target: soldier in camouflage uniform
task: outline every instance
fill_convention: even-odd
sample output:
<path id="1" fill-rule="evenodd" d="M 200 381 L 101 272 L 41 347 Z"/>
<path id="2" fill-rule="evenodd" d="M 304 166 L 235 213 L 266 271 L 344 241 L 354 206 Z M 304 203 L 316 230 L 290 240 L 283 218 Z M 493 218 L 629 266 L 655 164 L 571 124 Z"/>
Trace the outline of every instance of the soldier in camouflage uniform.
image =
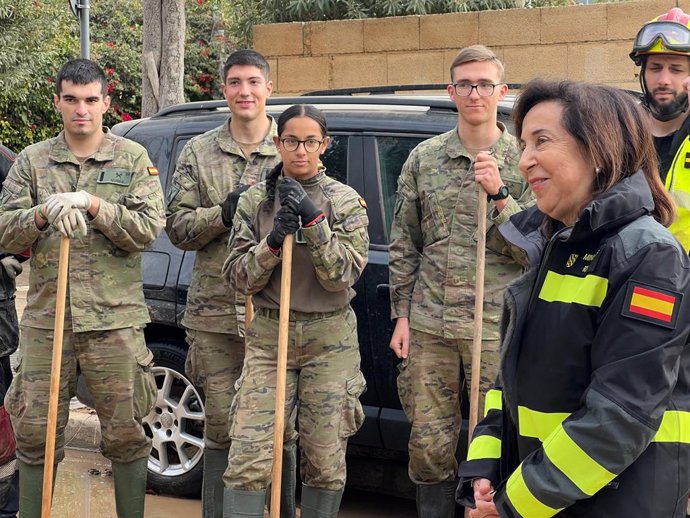
<path id="1" fill-rule="evenodd" d="M 231 223 L 239 192 L 261 180 L 280 160 L 273 141 L 276 130 L 275 122 L 266 112 L 266 101 L 272 90 L 268 63 L 258 52 L 243 49 L 232 54 L 225 63 L 222 89 L 231 112 L 231 118 L 221 126 L 194 138 L 187 144 L 180 155 L 168 194 L 167 223 L 166 229 L 172 243 L 183 250 L 195 250 L 196 255 L 183 323 L 187 330 L 188 353 L 186 371 L 193 383 L 202 388 L 205 396 L 203 518 L 218 518 L 222 517 L 223 475 L 226 468 L 230 439 L 228 433 L 228 415 L 235 392 L 234 386 L 241 373 L 244 357 L 244 297 L 222 278 L 221 271 L 226 256 Z M 294 494 L 296 463 L 296 433 L 292 430 L 285 443 L 285 473 L 284 496 L 281 517 L 295 518 Z"/>
<path id="2" fill-rule="evenodd" d="M 486 262 L 480 409 L 484 408 L 484 396 L 495 380 L 499 362 L 499 322 L 503 287 L 522 271 L 495 237 L 497 227 L 532 197 L 517 168 L 520 153 L 517 142 L 497 120 L 497 103 L 508 92 L 503 80 L 503 66 L 490 50 L 481 45 L 462 49 L 450 67 L 452 83 L 447 90 L 458 109 L 458 126 L 451 131 L 423 142 L 411 152 L 399 178 L 390 249 L 390 274 L 392 317 L 396 323 L 390 347 L 402 361 L 398 381 L 399 398 L 412 427 L 409 443 L 409 476 L 417 485 L 418 516 L 425 518 L 445 518 L 454 516 L 454 495 L 457 466 L 455 455 L 461 423 L 460 404 L 462 365 L 469 388 L 473 326 L 476 251 L 477 197 L 489 194 L 493 200 L 489 210 Z"/>
<path id="3" fill-rule="evenodd" d="M 356 319 L 349 303 L 354 294 L 352 287 L 365 267 L 368 256 L 368 221 L 364 202 L 354 190 L 327 176 L 318 159 L 329 144 L 324 116 L 315 107 L 296 104 L 280 115 L 275 141 L 283 161 L 272 172 L 266 181 L 250 189 L 241 196 L 234 221 L 229 255 L 222 272 L 241 292 L 252 295 L 257 309 L 255 318 L 247 334 L 247 355 L 231 414 L 229 465 L 224 477 L 226 486 L 224 518 L 262 518 L 264 495 L 271 476 L 272 464 L 282 246 L 285 235 L 296 233 L 290 302 L 286 405 L 285 412 L 288 417 L 299 399 L 298 424 L 301 453 L 302 486 L 301 518 L 331 518 L 337 515 L 346 478 L 345 457 L 347 439 L 359 429 L 364 417 L 359 398 L 366 386 L 360 367 Z"/>
<path id="4" fill-rule="evenodd" d="M 71 238 L 55 460 L 59 463 L 64 457 L 64 430 L 67 423 L 70 397 L 74 396 L 78 372 L 82 373 L 92 394 L 101 427 L 101 452 L 112 461 L 118 518 L 143 518 L 147 460 L 151 446 L 140 421 L 155 403 L 156 387 L 151 371 L 152 355 L 145 345 L 143 326 L 150 320 L 143 296 L 140 251 L 153 242 L 164 226 L 163 195 L 158 175 L 142 146 L 103 130 L 102 118 L 109 106 L 106 77 L 98 65 L 85 59 L 68 62 L 57 75 L 54 102 L 63 119 L 64 130 L 57 137 L 30 146 L 20 153 L 5 182 L 0 197 L 0 249 L 17 253 L 31 247 L 31 266 L 27 304 L 21 321 L 21 367 L 4 399 L 16 431 L 20 481 L 20 517 L 33 518 L 40 516 L 56 299 L 60 234 Z"/>

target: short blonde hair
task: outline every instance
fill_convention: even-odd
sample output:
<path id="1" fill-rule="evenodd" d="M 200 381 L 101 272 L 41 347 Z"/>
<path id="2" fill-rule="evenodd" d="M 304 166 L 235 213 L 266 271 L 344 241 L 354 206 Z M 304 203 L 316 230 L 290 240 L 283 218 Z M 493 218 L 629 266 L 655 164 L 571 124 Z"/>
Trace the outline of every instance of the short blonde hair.
<path id="1" fill-rule="evenodd" d="M 482 45 L 472 45 L 461 50 L 454 59 L 450 66 L 450 77 L 453 82 L 453 70 L 457 67 L 464 64 L 472 62 L 488 62 L 495 65 L 499 73 L 499 80 L 504 81 L 504 64 L 499 60 L 493 51 Z"/>

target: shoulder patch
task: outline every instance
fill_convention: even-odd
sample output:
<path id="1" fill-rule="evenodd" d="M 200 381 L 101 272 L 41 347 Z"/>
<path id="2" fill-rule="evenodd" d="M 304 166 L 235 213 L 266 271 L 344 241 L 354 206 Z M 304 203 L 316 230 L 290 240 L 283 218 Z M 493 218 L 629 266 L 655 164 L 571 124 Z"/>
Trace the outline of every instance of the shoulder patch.
<path id="1" fill-rule="evenodd" d="M 158 169 L 154 166 L 149 166 L 148 168 L 147 166 L 147 170 L 149 174 L 149 175 L 153 175 L 155 176 L 159 175 L 159 173 Z"/>
<path id="2" fill-rule="evenodd" d="M 363 197 L 359 197 L 359 203 L 362 208 L 367 209 L 367 205 L 365 200 Z"/>
<path id="3" fill-rule="evenodd" d="M 662 289 L 634 282 L 629 282 L 626 293 L 622 313 L 622 315 L 631 318 L 662 326 L 671 329 L 675 329 L 677 321 L 678 313 L 683 294 Z"/>

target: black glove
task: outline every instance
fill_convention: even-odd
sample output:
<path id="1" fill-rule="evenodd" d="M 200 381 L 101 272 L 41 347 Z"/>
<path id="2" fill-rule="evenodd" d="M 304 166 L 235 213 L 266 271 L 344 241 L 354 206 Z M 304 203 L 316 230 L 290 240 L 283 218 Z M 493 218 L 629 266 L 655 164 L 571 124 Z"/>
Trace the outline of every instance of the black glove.
<path id="1" fill-rule="evenodd" d="M 232 221 L 234 217 L 240 196 L 242 193 L 249 189 L 250 185 L 243 185 L 229 193 L 224 201 L 220 204 L 221 208 L 221 215 L 223 223 L 228 228 L 232 225 Z"/>
<path id="2" fill-rule="evenodd" d="M 293 211 L 301 217 L 303 225 L 307 225 L 324 213 L 314 205 L 300 183 L 295 179 L 288 177 L 283 177 L 278 184 L 278 192 L 281 205 L 290 207 Z"/>
<path id="3" fill-rule="evenodd" d="M 281 248 L 286 235 L 296 233 L 300 226 L 298 216 L 290 207 L 281 207 L 276 214 L 274 218 L 274 227 L 267 237 L 267 243 L 272 249 L 276 250 Z"/>

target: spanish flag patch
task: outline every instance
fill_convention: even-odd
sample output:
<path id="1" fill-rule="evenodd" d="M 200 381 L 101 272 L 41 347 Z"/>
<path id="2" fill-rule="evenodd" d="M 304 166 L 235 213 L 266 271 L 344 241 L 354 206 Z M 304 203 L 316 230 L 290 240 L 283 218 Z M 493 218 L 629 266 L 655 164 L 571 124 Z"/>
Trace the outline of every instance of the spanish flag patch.
<path id="1" fill-rule="evenodd" d="M 159 175 L 159 173 L 158 169 L 154 166 L 149 166 L 147 168 L 149 175 Z"/>
<path id="2" fill-rule="evenodd" d="M 359 203 L 362 208 L 367 209 L 367 205 L 366 202 L 363 197 L 359 197 Z"/>
<path id="3" fill-rule="evenodd" d="M 671 329 L 675 329 L 678 312 L 682 298 L 682 294 L 668 291 L 634 282 L 630 282 L 627 289 L 625 301 L 622 314 L 628 317 L 663 326 Z"/>

